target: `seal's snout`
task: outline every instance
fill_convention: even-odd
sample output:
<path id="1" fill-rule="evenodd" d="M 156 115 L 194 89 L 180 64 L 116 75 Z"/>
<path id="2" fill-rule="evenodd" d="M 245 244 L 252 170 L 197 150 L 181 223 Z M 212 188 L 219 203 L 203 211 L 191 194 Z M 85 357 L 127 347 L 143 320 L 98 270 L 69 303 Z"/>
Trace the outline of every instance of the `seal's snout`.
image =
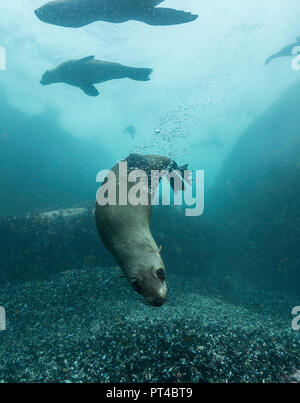
<path id="1" fill-rule="evenodd" d="M 45 12 L 47 11 L 43 9 L 43 7 L 36 9 L 34 12 L 39 19 L 43 22 L 47 22 L 47 18 L 48 12 Z"/>
<path id="2" fill-rule="evenodd" d="M 151 305 L 153 305 L 155 307 L 159 307 L 163 305 L 165 303 L 166 299 L 167 298 L 161 297 L 157 297 L 151 301 Z"/>
<path id="3" fill-rule="evenodd" d="M 40 79 L 40 84 L 43 85 L 47 85 L 47 81 L 46 81 L 45 77 L 42 77 L 41 81 Z"/>
<path id="4" fill-rule="evenodd" d="M 41 18 L 43 14 L 42 10 L 40 8 L 35 10 L 34 11 L 34 12 L 39 19 L 41 19 Z"/>
<path id="5" fill-rule="evenodd" d="M 40 84 L 43 85 L 47 85 L 51 83 L 52 82 L 51 77 L 51 72 L 50 72 L 47 70 L 43 75 L 40 81 Z"/>

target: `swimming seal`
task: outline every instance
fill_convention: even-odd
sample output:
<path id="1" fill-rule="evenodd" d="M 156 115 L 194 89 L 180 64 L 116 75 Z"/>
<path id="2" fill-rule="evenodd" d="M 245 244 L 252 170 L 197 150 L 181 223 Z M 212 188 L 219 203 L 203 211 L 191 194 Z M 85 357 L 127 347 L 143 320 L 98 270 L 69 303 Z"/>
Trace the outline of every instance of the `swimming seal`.
<path id="1" fill-rule="evenodd" d="M 153 69 L 141 68 L 135 68 L 122 65 L 118 63 L 103 61 L 95 59 L 95 56 L 89 56 L 78 60 L 71 60 L 63 63 L 53 70 L 49 70 L 44 73 L 40 82 L 43 85 L 47 85 L 55 83 L 65 83 L 79 88 L 89 96 L 98 96 L 99 92 L 94 85 L 95 84 L 115 79 L 129 78 L 138 81 L 149 81 Z"/>
<path id="2" fill-rule="evenodd" d="M 122 23 L 131 20 L 139 21 L 151 25 L 156 25 L 160 26 L 181 24 L 190 22 L 199 17 L 187 12 L 166 8 L 155 7 L 165 0 L 55 0 L 47 3 L 43 6 L 35 10 L 36 16 L 42 21 L 47 23 L 65 27 L 71 27 L 76 28 L 84 26 L 97 21 L 102 21 L 114 23 Z"/>
<path id="3" fill-rule="evenodd" d="M 300 37 L 299 35 L 296 39 L 296 42 L 285 47 L 278 52 L 272 55 L 266 60 L 265 65 L 267 65 L 273 60 L 277 58 L 291 56 L 293 56 L 292 52 L 295 47 L 300 46 Z"/>
<path id="4" fill-rule="evenodd" d="M 150 223 L 152 210 L 152 206 L 150 202 L 146 205 L 133 205 L 129 203 L 122 205 L 117 203 L 116 205 L 100 205 L 97 198 L 95 214 L 96 223 L 99 235 L 107 249 L 110 251 L 123 271 L 125 276 L 135 291 L 144 297 L 144 302 L 156 307 L 163 305 L 166 299 L 167 292 L 167 288 L 165 276 L 165 267 L 160 253 L 161 249 L 157 245 L 150 231 Z M 131 154 L 126 160 L 115 165 L 111 170 L 114 174 L 116 178 L 116 194 L 119 195 L 121 179 L 120 174 L 120 163 L 127 162 L 127 175 L 136 169 L 144 171 L 149 178 L 152 170 L 165 170 L 169 172 L 175 171 L 183 184 L 183 171 L 187 169 L 187 165 L 180 168 L 175 162 L 169 158 L 155 155 L 147 155 Z M 129 182 L 127 177 L 127 194 L 128 196 L 135 183 Z M 105 181 L 99 189 L 105 184 Z"/>

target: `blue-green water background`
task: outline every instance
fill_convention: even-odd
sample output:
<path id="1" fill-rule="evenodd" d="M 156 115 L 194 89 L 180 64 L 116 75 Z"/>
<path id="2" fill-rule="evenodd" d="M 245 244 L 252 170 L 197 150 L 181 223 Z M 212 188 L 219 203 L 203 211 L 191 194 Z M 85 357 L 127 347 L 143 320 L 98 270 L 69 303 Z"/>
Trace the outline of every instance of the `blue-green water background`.
<path id="1" fill-rule="evenodd" d="M 0 45 L 6 49 L 8 69 L 0 72 L 1 84 L 0 133 L 1 173 L 0 215 L 17 215 L 71 207 L 94 200 L 96 187 L 95 177 L 99 169 L 109 169 L 119 159 L 127 156 L 130 152 L 155 153 L 173 158 L 180 164 L 188 163 L 191 169 L 205 169 L 205 214 L 199 219 L 178 217 L 179 230 L 168 228 L 168 218 L 162 224 L 170 245 L 179 244 L 188 255 L 188 264 L 170 265 L 172 270 L 203 275 L 210 271 L 211 260 L 222 262 L 220 270 L 250 273 L 255 284 L 258 273 L 273 286 L 298 292 L 299 232 L 298 198 L 299 194 L 299 138 L 298 105 L 299 72 L 292 69 L 291 58 L 277 59 L 267 67 L 263 64 L 267 57 L 293 41 L 299 33 L 299 5 L 297 1 L 245 1 L 242 6 L 238 1 L 185 2 L 185 8 L 200 16 L 194 23 L 168 27 L 154 27 L 132 21 L 123 24 L 95 23 L 79 29 L 70 29 L 44 24 L 32 12 L 44 2 L 34 0 L 29 5 L 20 0 L 1 2 Z M 68 59 L 84 57 L 91 54 L 102 60 L 115 61 L 132 66 L 154 68 L 151 81 L 145 83 L 128 80 L 110 81 L 98 86 L 101 95 L 96 98 L 88 97 L 77 88 L 61 84 L 44 87 L 38 83 L 43 72 Z M 134 125 L 137 133 L 134 139 L 123 131 L 128 125 Z M 170 0 L 163 4 L 181 9 L 182 1 Z M 172 215 L 177 219 L 175 210 L 163 208 L 162 217 Z M 217 137 L 222 146 L 205 144 L 206 140 Z M 184 229 L 189 234 L 183 242 L 178 236 Z M 196 229 L 208 225 L 207 233 Z"/>
<path id="2" fill-rule="evenodd" d="M 276 59 L 266 68 L 265 59 L 300 36 L 300 3 L 295 0 L 209 0 L 167 0 L 163 5 L 200 14 L 194 23 L 168 27 L 155 27 L 132 21 L 120 25 L 98 22 L 79 29 L 69 29 L 43 23 L 36 18 L 34 10 L 44 4 L 44 0 L 0 0 L 0 46 L 6 49 L 7 69 L 0 72 L 0 302 L 7 310 L 7 330 L 1 333 L 0 356 L 0 381 L 193 381 L 290 381 L 299 366 L 299 333 L 291 330 L 292 308 L 300 305 L 299 203 L 300 145 L 300 72 L 292 69 L 291 58 Z M 155 313 L 137 302 L 129 286 L 116 280 L 114 260 L 104 247 L 97 234 L 92 210 L 95 204 L 96 174 L 101 169 L 108 169 L 131 152 L 158 154 L 170 157 L 180 164 L 205 171 L 205 211 L 201 217 L 186 217 L 180 207 L 154 207 L 151 227 L 153 235 L 161 249 L 171 290 L 167 303 Z M 132 66 L 154 68 L 150 82 L 116 80 L 97 85 L 101 95 L 96 98 L 88 97 L 77 88 L 61 84 L 44 87 L 39 84 L 42 74 L 64 61 L 88 56 Z M 63 214 L 47 221 L 40 213 L 76 207 L 87 209 L 70 219 Z M 130 124 L 136 128 L 135 139 L 124 131 Z M 217 144 L 209 144 L 211 139 L 219 139 Z"/>

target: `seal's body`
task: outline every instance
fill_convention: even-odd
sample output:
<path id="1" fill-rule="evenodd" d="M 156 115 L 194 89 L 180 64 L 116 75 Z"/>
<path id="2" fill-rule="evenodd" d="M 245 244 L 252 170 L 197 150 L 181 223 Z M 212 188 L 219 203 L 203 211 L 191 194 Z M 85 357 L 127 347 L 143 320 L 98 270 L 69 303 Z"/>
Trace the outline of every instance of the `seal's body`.
<path id="1" fill-rule="evenodd" d="M 187 12 L 166 8 L 155 7 L 165 0 L 54 0 L 35 10 L 35 13 L 40 20 L 47 23 L 67 27 L 78 28 L 97 21 L 102 21 L 114 23 L 122 23 L 131 20 L 140 21 L 150 25 L 174 25 L 186 23 L 195 20 L 198 16 Z"/>
<path id="2" fill-rule="evenodd" d="M 161 306 L 165 301 L 167 292 L 167 288 L 165 278 L 165 268 L 160 254 L 160 250 L 152 236 L 150 229 L 150 222 L 152 210 L 152 204 L 144 205 L 110 205 L 100 206 L 97 202 L 96 209 L 96 222 L 98 231 L 101 238 L 106 247 L 113 255 L 124 272 L 125 276 L 136 292 L 140 294 L 145 298 L 147 302 L 154 306 Z M 138 169 L 146 171 L 148 173 L 152 170 L 179 170 L 180 172 L 188 166 L 179 169 L 175 162 L 168 158 L 154 155 L 147 155 L 143 156 L 135 154 L 131 154 L 126 160 L 128 167 L 128 173 L 133 170 Z M 120 182 L 119 171 L 119 162 L 111 170 L 116 175 L 117 193 L 118 195 Z M 128 181 L 128 194 L 134 184 Z"/>
<path id="3" fill-rule="evenodd" d="M 43 76 L 40 82 L 43 85 L 48 85 L 54 83 L 64 83 L 78 87 L 88 95 L 91 96 L 97 96 L 99 93 L 94 84 L 100 83 L 111 80 L 116 79 L 128 78 L 139 81 L 146 81 L 150 80 L 151 69 L 139 68 L 134 68 L 115 63 L 98 60 L 93 57 L 95 56 L 89 56 L 82 59 L 68 61 L 61 64 L 55 69 L 47 71 Z"/>
<path id="4" fill-rule="evenodd" d="M 293 56 L 293 49 L 298 46 L 300 46 L 300 37 L 299 35 L 296 39 L 297 42 L 296 42 L 285 47 L 278 52 L 272 55 L 266 60 L 265 64 L 267 65 L 273 60 L 277 58 L 285 57 L 289 56 Z"/>

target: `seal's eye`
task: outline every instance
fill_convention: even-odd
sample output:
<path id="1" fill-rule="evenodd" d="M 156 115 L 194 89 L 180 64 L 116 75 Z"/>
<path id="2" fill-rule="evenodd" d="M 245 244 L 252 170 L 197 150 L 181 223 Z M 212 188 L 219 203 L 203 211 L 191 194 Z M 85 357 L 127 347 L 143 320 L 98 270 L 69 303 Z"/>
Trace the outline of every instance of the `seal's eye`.
<path id="1" fill-rule="evenodd" d="M 157 277 L 162 280 L 166 279 L 165 278 L 165 273 L 163 269 L 158 269 L 156 272 Z"/>
<path id="2" fill-rule="evenodd" d="M 140 293 L 142 289 L 142 288 L 139 282 L 137 281 L 133 281 L 132 284 L 132 286 L 137 293 Z"/>

